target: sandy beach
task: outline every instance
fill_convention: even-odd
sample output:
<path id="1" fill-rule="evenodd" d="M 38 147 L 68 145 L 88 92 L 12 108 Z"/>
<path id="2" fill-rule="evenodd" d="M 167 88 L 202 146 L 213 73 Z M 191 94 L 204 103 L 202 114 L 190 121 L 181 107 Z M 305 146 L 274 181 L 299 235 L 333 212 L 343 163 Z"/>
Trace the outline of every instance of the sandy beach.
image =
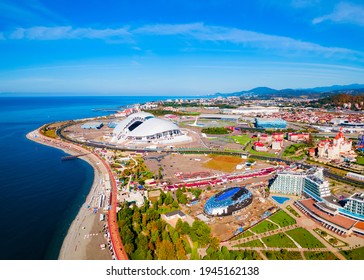
<path id="1" fill-rule="evenodd" d="M 89 154 L 79 157 L 87 162 L 94 168 L 94 181 L 89 193 L 85 201 L 71 225 L 63 242 L 58 259 L 63 260 L 108 260 L 112 259 L 112 255 L 109 249 L 110 239 L 105 233 L 108 229 L 105 215 L 105 221 L 100 221 L 100 214 L 107 214 L 101 209 L 94 213 L 94 209 L 97 205 L 97 199 L 101 193 L 105 193 L 106 188 L 111 189 L 110 180 L 105 177 L 108 172 L 105 166 L 101 163 L 99 158 L 90 152 Z M 88 151 L 75 145 L 58 140 L 45 137 L 36 130 L 27 134 L 27 138 L 38 143 L 60 149 L 71 155 L 75 155 L 88 153 Z M 102 251 L 100 245 L 106 244 L 106 248 Z"/>

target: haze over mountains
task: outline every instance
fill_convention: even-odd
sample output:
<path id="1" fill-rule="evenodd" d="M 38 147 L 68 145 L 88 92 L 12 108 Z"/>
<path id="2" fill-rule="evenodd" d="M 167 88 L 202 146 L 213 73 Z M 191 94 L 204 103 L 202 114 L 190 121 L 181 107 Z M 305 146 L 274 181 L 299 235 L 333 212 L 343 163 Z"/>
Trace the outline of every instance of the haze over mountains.
<path id="1" fill-rule="evenodd" d="M 354 95 L 359 94 L 364 94 L 364 84 L 352 84 L 348 85 L 335 85 L 323 87 L 319 87 L 302 89 L 292 89 L 288 88 L 279 90 L 267 87 L 260 87 L 254 88 L 250 90 L 230 93 L 216 93 L 212 96 L 231 96 L 254 97 L 298 97 L 303 95 L 314 98 L 326 96 L 339 93 L 349 93 Z"/>

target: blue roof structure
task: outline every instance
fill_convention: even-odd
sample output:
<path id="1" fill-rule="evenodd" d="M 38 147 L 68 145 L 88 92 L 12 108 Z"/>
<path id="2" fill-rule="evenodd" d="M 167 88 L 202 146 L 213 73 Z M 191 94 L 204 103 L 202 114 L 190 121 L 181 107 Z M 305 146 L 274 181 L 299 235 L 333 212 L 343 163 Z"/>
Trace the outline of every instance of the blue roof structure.
<path id="1" fill-rule="evenodd" d="M 239 210 L 249 205 L 252 201 L 253 197 L 251 192 L 244 187 L 232 187 L 234 188 L 229 188 L 211 197 L 206 203 L 204 207 L 204 212 L 208 215 L 215 215 L 219 216 L 230 215 L 235 211 Z"/>

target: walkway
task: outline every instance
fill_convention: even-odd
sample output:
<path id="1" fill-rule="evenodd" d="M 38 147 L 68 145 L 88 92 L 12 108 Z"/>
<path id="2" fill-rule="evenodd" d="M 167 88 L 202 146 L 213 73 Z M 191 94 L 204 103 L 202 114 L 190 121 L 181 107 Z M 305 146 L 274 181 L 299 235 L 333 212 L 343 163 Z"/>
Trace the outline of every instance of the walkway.
<path id="1" fill-rule="evenodd" d="M 111 198 L 111 207 L 108 212 L 108 225 L 111 239 L 116 257 L 119 260 L 128 260 L 128 257 L 124 249 L 121 239 L 117 222 L 116 205 L 117 207 L 117 187 L 115 179 L 109 165 L 98 155 L 96 155 L 104 165 L 108 171 L 111 182 L 112 189 Z"/>

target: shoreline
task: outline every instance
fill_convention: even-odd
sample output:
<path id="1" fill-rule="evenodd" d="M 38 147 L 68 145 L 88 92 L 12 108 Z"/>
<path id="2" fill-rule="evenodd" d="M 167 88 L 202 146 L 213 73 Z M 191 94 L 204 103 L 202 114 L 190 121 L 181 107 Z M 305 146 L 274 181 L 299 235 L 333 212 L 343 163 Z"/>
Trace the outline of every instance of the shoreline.
<path id="1" fill-rule="evenodd" d="M 59 260 L 112 260 L 112 254 L 107 248 L 109 242 L 105 233 L 105 226 L 107 229 L 107 221 L 100 221 L 99 216 L 99 211 L 94 214 L 93 209 L 89 204 L 96 196 L 99 192 L 104 191 L 107 184 L 110 185 L 110 181 L 105 180 L 104 176 L 108 173 L 107 169 L 97 156 L 81 147 L 56 139 L 52 139 L 44 136 L 39 133 L 38 129 L 26 134 L 26 138 L 40 144 L 59 149 L 70 155 L 76 155 L 82 153 L 90 153 L 79 158 L 90 164 L 94 171 L 94 180 L 85 200 L 71 224 L 62 243 L 58 257 Z M 101 250 L 100 245 L 105 243 L 106 249 Z M 100 214 L 107 214 L 105 213 L 100 211 Z"/>

